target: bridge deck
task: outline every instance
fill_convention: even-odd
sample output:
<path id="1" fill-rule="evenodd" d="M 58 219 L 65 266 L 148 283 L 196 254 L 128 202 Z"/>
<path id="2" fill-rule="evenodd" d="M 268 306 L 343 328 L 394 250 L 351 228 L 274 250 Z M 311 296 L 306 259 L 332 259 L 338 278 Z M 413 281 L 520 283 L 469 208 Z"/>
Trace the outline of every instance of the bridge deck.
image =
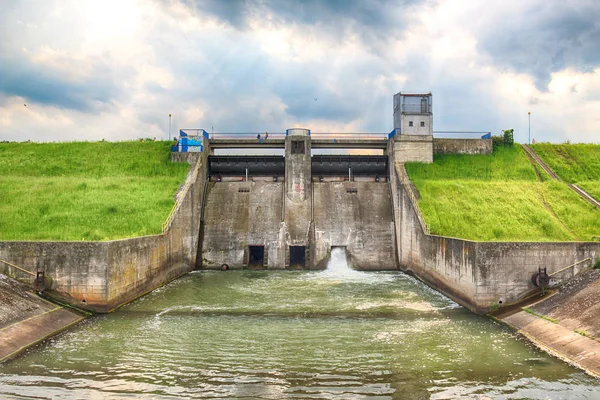
<path id="1" fill-rule="evenodd" d="M 333 148 L 354 149 L 386 149 L 388 142 L 385 138 L 377 139 L 378 138 L 369 139 L 335 139 L 311 139 L 311 147 L 314 149 Z M 285 148 L 285 139 L 270 139 L 260 141 L 256 139 L 213 139 L 209 140 L 210 146 L 215 149 L 232 148 Z"/>

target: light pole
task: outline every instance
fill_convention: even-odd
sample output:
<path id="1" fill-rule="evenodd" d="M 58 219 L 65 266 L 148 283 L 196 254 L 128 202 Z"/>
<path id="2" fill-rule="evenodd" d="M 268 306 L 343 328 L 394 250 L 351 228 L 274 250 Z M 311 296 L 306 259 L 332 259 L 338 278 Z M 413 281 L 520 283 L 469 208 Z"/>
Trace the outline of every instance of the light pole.
<path id="1" fill-rule="evenodd" d="M 168 134 L 170 135 L 168 137 L 170 142 L 171 138 L 171 119 L 172 115 L 170 112 L 169 117 L 169 132 Z"/>
<path id="2" fill-rule="evenodd" d="M 531 112 L 528 112 L 528 125 L 529 139 L 529 143 L 528 143 L 530 146 L 531 142 L 531 129 L 530 118 Z"/>

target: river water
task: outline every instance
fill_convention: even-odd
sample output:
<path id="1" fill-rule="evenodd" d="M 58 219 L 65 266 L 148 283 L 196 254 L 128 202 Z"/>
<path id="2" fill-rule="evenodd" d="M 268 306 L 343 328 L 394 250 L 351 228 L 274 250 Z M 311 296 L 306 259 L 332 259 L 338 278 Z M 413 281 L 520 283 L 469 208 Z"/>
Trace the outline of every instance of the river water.
<path id="1" fill-rule="evenodd" d="M 407 275 L 396 272 L 356 272 L 347 267 L 344 254 L 334 252 L 328 271 L 261 271 L 194 272 L 108 315 L 97 316 L 31 350 L 0 368 L 0 398 L 105 399 L 151 398 L 160 399 L 191 398 L 299 398 L 490 399 L 600 399 L 600 382 L 534 348 L 501 325 L 481 316 L 477 316 Z"/>

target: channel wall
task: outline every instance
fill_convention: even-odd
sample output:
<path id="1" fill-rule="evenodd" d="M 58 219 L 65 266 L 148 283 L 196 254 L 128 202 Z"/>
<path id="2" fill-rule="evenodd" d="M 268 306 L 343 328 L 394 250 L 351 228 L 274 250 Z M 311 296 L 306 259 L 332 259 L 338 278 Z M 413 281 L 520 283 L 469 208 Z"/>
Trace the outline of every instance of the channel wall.
<path id="1" fill-rule="evenodd" d="M 427 227 L 419 211 L 414 192 L 402 163 L 396 163 L 390 177 L 394 202 L 395 225 L 400 268 L 413 274 L 459 303 L 477 313 L 485 313 L 498 307 L 506 306 L 539 289 L 532 283 L 532 277 L 538 272 L 541 266 L 550 274 L 590 257 L 590 261 L 579 264 L 572 269 L 575 274 L 586 268 L 590 268 L 595 259 L 600 256 L 600 243 L 592 242 L 478 242 L 429 234 Z"/>
<path id="2" fill-rule="evenodd" d="M 35 241 L 0 241 L 0 258 L 32 272 L 41 270 L 54 281 L 48 295 L 85 309 L 100 312 L 108 312 L 186 273 L 195 267 L 198 240 L 202 194 L 206 177 L 206 164 L 209 151 L 174 156 L 173 161 L 192 162 L 191 167 L 171 218 L 162 234 L 157 235 L 110 241 L 77 241 L 57 242 Z M 2 263 L 0 271 L 19 277 L 30 279 L 27 275 Z"/>

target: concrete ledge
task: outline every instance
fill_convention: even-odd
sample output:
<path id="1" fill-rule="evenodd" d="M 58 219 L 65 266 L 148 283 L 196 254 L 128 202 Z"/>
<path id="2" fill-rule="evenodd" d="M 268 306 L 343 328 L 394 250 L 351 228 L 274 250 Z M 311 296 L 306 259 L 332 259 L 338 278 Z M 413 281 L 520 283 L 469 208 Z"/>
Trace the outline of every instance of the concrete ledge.
<path id="1" fill-rule="evenodd" d="M 558 324 L 543 319 L 523 311 L 517 313 L 501 319 L 504 322 L 516 329 L 518 332 L 526 337 L 539 348 L 560 359 L 566 362 L 582 369 L 593 376 L 600 377 L 600 343 L 595 340 L 576 333 Z"/>
<path id="2" fill-rule="evenodd" d="M 85 317 L 59 306 L 42 313 L 15 323 L 0 330 L 0 362 L 4 362 L 16 356 L 28 348 L 46 339 L 59 333 L 84 319 Z"/>

